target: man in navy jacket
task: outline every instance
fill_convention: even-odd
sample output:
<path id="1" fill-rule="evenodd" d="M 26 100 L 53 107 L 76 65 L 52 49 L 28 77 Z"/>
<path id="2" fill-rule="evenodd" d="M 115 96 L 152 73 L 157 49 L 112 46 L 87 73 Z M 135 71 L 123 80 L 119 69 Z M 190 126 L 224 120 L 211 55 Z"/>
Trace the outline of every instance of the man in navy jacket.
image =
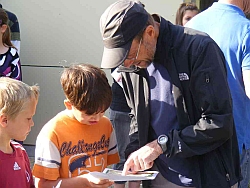
<path id="1" fill-rule="evenodd" d="M 218 188 L 236 187 L 240 179 L 239 154 L 232 111 L 231 95 L 228 88 L 224 56 L 215 42 L 204 33 L 174 25 L 158 15 L 149 15 L 139 2 L 120 0 L 109 6 L 101 17 L 100 24 L 104 45 L 104 50 L 101 67 L 106 68 L 111 68 L 119 66 L 123 76 L 123 87 L 131 112 L 131 127 L 135 127 L 130 143 L 127 148 L 126 153 L 128 158 L 124 166 L 123 173 L 136 172 L 148 169 L 158 170 L 160 174 L 152 182 L 144 182 L 144 187 L 170 188 L 175 187 Z"/>

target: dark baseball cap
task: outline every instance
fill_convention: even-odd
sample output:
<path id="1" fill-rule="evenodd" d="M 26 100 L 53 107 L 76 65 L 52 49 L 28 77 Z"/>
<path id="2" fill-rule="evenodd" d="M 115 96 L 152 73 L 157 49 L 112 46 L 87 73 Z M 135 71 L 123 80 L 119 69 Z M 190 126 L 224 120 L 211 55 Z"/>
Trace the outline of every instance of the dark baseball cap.
<path id="1" fill-rule="evenodd" d="M 102 15 L 100 19 L 100 28 L 104 44 L 104 48 L 102 60 L 101 65 L 102 68 L 113 68 L 118 66 L 122 64 L 126 59 L 130 49 L 133 40 L 136 35 L 145 28 L 148 20 L 148 14 L 141 3 L 137 1 L 123 0 L 119 0 L 108 7 Z"/>

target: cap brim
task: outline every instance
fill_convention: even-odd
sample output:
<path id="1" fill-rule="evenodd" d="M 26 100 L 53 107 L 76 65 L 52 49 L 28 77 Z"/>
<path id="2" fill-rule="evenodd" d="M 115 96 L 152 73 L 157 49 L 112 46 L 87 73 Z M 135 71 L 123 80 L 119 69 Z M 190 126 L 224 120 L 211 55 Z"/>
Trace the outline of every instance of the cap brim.
<path id="1" fill-rule="evenodd" d="M 108 48 L 104 47 L 103 55 L 101 64 L 101 68 L 114 68 L 122 64 L 125 60 L 129 52 L 132 42 L 132 41 L 120 47 L 116 48 Z"/>

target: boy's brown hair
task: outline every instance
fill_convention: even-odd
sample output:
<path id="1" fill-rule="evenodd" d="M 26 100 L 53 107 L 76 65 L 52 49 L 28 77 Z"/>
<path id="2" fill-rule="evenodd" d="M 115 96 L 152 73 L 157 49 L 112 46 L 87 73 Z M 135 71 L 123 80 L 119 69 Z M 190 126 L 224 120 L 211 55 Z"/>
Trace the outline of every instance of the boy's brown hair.
<path id="1" fill-rule="evenodd" d="M 112 97 L 112 93 L 111 88 L 108 82 L 105 72 L 99 68 L 89 64 L 74 64 L 64 70 L 61 76 L 61 84 L 65 95 L 69 101 L 74 107 L 80 111 L 84 111 L 86 114 L 90 115 L 98 113 L 103 112 L 108 109 L 111 103 Z"/>

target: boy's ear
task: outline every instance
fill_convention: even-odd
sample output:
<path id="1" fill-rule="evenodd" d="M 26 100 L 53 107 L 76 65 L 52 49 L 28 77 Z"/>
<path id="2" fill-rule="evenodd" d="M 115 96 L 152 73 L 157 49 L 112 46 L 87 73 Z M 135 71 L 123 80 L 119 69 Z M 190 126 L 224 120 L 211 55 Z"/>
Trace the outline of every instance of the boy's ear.
<path id="1" fill-rule="evenodd" d="M 73 109 L 72 108 L 72 104 L 68 101 L 70 100 L 65 99 L 64 102 L 65 107 L 69 110 Z"/>
<path id="2" fill-rule="evenodd" d="M 5 114 L 0 114 L 0 126 L 3 127 L 7 127 L 8 118 L 7 117 Z"/>

